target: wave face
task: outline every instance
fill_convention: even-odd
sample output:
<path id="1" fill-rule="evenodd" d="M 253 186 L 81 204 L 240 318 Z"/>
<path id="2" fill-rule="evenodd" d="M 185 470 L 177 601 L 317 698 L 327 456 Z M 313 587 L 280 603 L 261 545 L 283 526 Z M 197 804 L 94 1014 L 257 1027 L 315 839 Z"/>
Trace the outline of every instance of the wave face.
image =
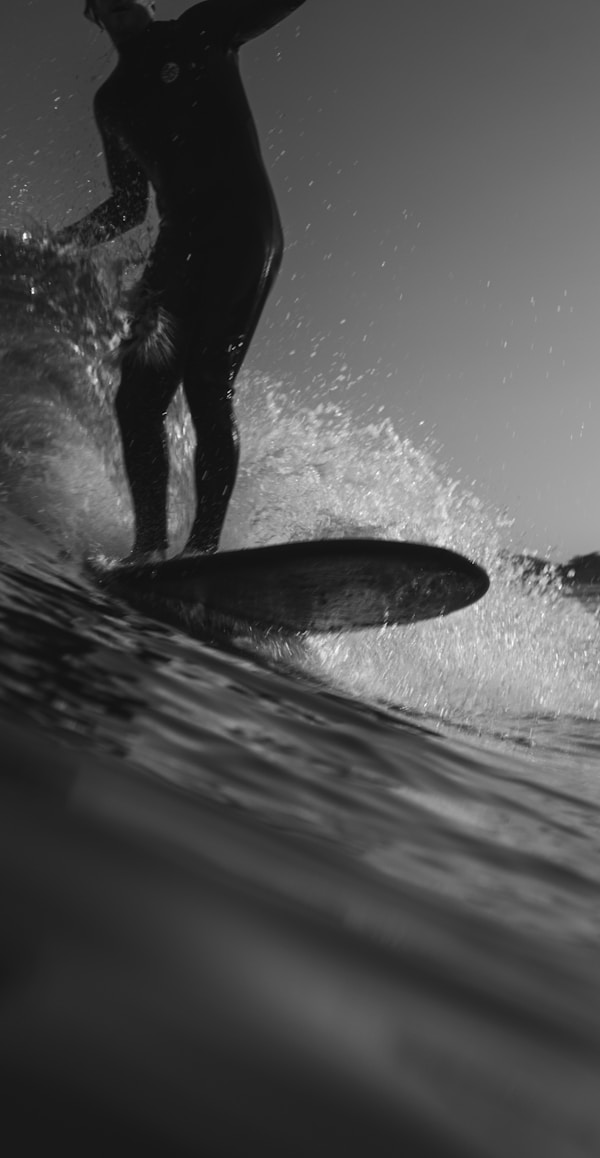
<path id="1" fill-rule="evenodd" d="M 126 269 L 55 250 L 50 242 L 5 235 L 0 242 L 0 652 L 0 856 L 9 886 L 1 937 L 5 1002 L 0 1005 L 0 1068 L 23 1144 L 53 1138 L 72 1153 L 197 1153 L 201 1147 L 236 1155 L 255 1147 L 293 1155 L 347 1149 L 378 1153 L 577 1156 L 596 1153 L 600 1130 L 596 1091 L 599 1047 L 600 755 L 597 617 L 550 581 L 533 581 L 510 559 L 508 522 L 449 475 L 429 447 L 418 448 L 381 415 L 357 415 L 339 390 L 307 403 L 291 386 L 246 373 L 237 388 L 243 463 L 222 539 L 225 549 L 320 536 L 365 535 L 422 540 L 459 550 L 487 567 L 493 583 L 483 602 L 443 620 L 397 629 L 284 640 L 265 633 L 220 650 L 137 614 L 95 589 L 80 565 L 87 552 L 119 554 L 129 550 L 132 519 L 114 416 L 115 348 L 125 323 L 120 304 Z M 192 430 L 180 397 L 169 414 L 171 537 L 177 548 L 192 518 Z"/>
<path id="2" fill-rule="evenodd" d="M 223 535 L 223 549 L 307 538 L 364 535 L 424 541 L 453 548 L 485 565 L 494 580 L 485 602 L 447 620 L 394 631 L 312 642 L 310 659 L 348 692 L 440 716 L 493 726 L 495 716 L 563 713 L 598 720 L 595 621 L 576 601 L 562 598 L 560 588 L 528 581 L 506 558 L 507 521 L 448 475 L 429 448 L 416 448 L 387 418 L 357 418 L 332 394 L 308 406 L 292 387 L 247 374 L 238 385 L 238 415 L 243 446 L 240 476 Z M 11 509 L 39 527 L 75 559 L 95 550 L 117 555 L 128 551 L 132 534 L 131 511 L 113 405 L 116 382 L 115 348 L 125 323 L 120 303 L 124 269 L 117 265 L 59 253 L 50 245 L 5 235 L 0 246 L 0 402 L 4 414 L 0 446 L 0 485 Z M 192 459 L 193 433 L 181 395 L 168 415 L 171 454 L 170 529 L 174 549 L 182 544 L 193 513 Z"/>

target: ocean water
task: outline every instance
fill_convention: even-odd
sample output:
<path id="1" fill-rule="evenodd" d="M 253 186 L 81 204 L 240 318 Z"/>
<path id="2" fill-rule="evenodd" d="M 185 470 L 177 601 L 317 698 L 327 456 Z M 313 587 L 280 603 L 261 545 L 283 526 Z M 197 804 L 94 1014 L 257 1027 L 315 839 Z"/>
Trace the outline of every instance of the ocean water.
<path id="1" fill-rule="evenodd" d="M 526 580 L 509 558 L 510 525 L 381 414 L 357 416 L 335 390 L 309 401 L 289 386 L 247 374 L 237 388 L 243 464 L 221 544 L 226 548 L 335 535 L 369 535 L 426 541 L 458 549 L 489 569 L 491 591 L 478 605 L 441 620 L 395 629 L 292 638 L 258 633 L 221 648 L 138 615 L 96 588 L 81 568 L 89 552 L 126 553 L 131 541 L 131 513 L 112 408 L 122 268 L 56 252 L 48 242 L 6 235 L 0 243 L 0 672 L 3 918 L 0 1059 L 8 1122 L 18 1129 L 20 1155 L 51 1141 L 72 1153 L 283 1154 L 595 1155 L 600 1147 L 600 644 L 596 607 L 566 596 L 555 584 Z M 169 511 L 173 543 L 182 544 L 191 515 L 191 430 L 180 399 L 169 419 L 173 460 Z"/>

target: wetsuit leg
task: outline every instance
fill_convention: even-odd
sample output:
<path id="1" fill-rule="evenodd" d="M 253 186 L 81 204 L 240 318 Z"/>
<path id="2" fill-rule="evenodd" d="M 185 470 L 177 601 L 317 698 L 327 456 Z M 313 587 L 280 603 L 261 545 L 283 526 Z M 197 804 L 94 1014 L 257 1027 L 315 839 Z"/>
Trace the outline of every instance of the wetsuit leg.
<path id="1" fill-rule="evenodd" d="M 229 339 L 223 338 L 220 344 L 214 340 L 208 345 L 204 343 L 192 346 L 184 374 L 184 388 L 196 435 L 195 465 L 196 501 L 196 512 L 185 550 L 195 552 L 213 552 L 217 550 L 228 505 L 235 484 L 239 458 L 239 438 L 234 414 L 233 383 L 229 353 Z"/>
<path id="2" fill-rule="evenodd" d="M 244 297 L 217 317 L 203 319 L 204 339 L 190 342 L 184 371 L 183 386 L 196 434 L 195 471 L 197 499 L 197 510 L 185 550 L 192 552 L 215 552 L 218 548 L 221 531 L 235 483 L 239 458 L 239 441 L 234 412 L 234 384 L 261 316 L 267 298 L 281 263 L 281 246 L 277 243 L 264 255 L 259 276 Z"/>
<path id="3" fill-rule="evenodd" d="M 143 343 L 126 343 L 121 366 L 121 380 L 115 403 L 122 438 L 125 466 L 134 507 L 135 529 L 134 554 L 166 550 L 168 543 L 167 524 L 168 450 L 165 423 L 167 410 L 181 380 L 183 364 L 183 335 L 179 334 L 177 340 L 149 350 Z"/>
<path id="4" fill-rule="evenodd" d="M 123 441 L 125 464 L 133 501 L 136 526 L 134 554 L 166 549 L 168 461 L 165 422 L 167 409 L 182 379 L 197 440 L 195 463 L 197 510 L 186 548 L 191 551 L 216 551 L 236 476 L 239 453 L 233 406 L 233 387 L 282 259 L 282 236 L 276 213 L 257 226 L 254 217 L 238 212 L 208 223 L 193 222 L 184 229 L 167 224 L 161 230 L 139 289 L 132 341 L 125 344 L 116 408 Z M 160 319 L 166 320 L 167 340 L 160 341 Z"/>

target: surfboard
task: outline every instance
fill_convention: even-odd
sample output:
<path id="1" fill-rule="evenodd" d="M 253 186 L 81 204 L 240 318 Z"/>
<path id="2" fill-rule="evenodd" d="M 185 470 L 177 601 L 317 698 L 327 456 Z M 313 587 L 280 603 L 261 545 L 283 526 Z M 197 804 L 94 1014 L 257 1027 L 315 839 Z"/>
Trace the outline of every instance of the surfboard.
<path id="1" fill-rule="evenodd" d="M 482 567 L 452 550 L 418 543 L 371 539 L 337 539 L 294 542 L 206 555 L 182 555 L 157 563 L 127 564 L 96 560 L 87 563 L 95 578 L 103 587 L 137 608 L 167 622 L 196 629 L 228 618 L 264 629 L 273 628 L 291 632 L 328 632 L 407 624 L 445 615 L 471 605 L 483 596 L 489 587 L 489 577 Z"/>

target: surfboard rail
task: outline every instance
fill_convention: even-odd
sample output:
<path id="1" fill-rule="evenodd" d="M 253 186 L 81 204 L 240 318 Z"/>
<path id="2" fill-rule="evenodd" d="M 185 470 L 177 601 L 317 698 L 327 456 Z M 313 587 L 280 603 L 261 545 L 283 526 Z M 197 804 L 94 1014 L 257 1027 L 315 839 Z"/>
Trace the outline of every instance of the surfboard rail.
<path id="1" fill-rule="evenodd" d="M 363 538 L 298 541 L 206 555 L 181 555 L 157 563 L 90 563 L 96 581 L 134 605 L 157 614 L 168 613 L 171 622 L 179 607 L 182 620 L 197 606 L 206 615 L 229 616 L 261 628 L 277 628 L 293 632 L 308 631 L 327 632 L 407 624 L 449 614 L 473 604 L 487 592 L 490 578 L 480 565 L 449 549 L 422 543 Z"/>

